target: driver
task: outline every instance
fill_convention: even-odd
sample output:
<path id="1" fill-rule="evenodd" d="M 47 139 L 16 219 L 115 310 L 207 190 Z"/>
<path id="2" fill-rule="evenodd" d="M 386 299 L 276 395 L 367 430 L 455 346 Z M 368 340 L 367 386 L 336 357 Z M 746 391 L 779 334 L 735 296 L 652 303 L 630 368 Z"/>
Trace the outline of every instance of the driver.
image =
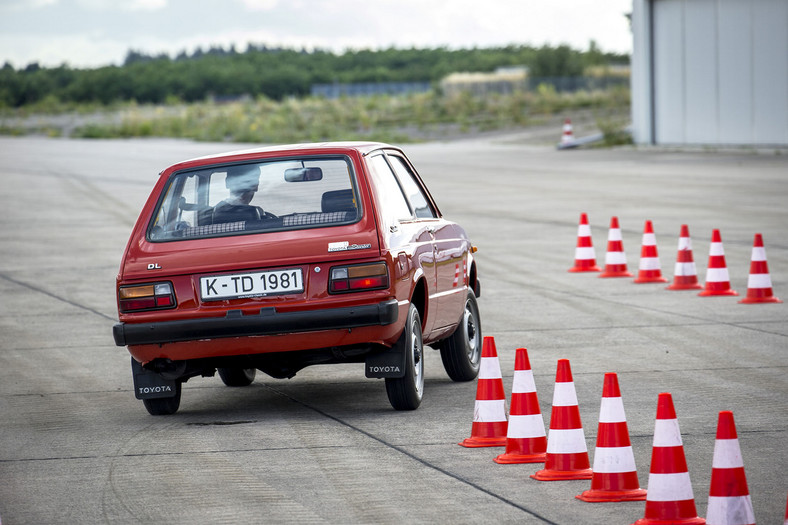
<path id="1" fill-rule="evenodd" d="M 268 215 L 261 207 L 249 205 L 259 188 L 260 169 L 255 165 L 228 167 L 225 182 L 226 186 L 230 192 L 230 196 L 217 204 L 213 210 L 213 223 L 221 223 L 260 220 Z"/>

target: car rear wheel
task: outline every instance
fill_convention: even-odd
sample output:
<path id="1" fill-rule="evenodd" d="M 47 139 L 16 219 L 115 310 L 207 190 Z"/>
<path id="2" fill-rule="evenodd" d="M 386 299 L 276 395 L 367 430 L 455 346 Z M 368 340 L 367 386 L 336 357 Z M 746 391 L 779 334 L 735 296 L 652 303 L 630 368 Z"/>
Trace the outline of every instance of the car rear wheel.
<path id="1" fill-rule="evenodd" d="M 482 333 L 479 312 L 476 298 L 473 292 L 469 291 L 459 325 L 453 334 L 442 343 L 440 350 L 445 370 L 451 379 L 455 381 L 470 381 L 476 378 L 480 367 L 482 344 Z"/>
<path id="2" fill-rule="evenodd" d="M 413 410 L 419 407 L 423 396 L 424 380 L 424 361 L 423 357 L 424 351 L 422 339 L 421 322 L 418 311 L 414 305 L 410 304 L 407 320 L 402 334 L 396 344 L 397 349 L 405 353 L 405 375 L 400 378 L 385 378 L 387 395 L 392 406 L 395 410 Z"/>
<path id="3" fill-rule="evenodd" d="M 179 407 L 181 399 L 182 384 L 180 381 L 176 381 L 175 396 L 164 398 L 142 399 L 143 403 L 150 415 L 170 415 L 176 413 Z"/>
<path id="4" fill-rule="evenodd" d="M 251 369 L 235 368 L 218 368 L 217 370 L 221 379 L 226 386 L 233 387 L 241 387 L 250 385 L 254 380 L 256 373 L 256 369 L 252 368 Z"/>

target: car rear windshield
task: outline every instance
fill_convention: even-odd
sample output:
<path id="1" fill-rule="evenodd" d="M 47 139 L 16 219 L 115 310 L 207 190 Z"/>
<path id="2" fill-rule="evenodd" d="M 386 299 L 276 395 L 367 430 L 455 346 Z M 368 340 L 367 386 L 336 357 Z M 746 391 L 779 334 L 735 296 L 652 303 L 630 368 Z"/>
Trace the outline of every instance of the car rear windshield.
<path id="1" fill-rule="evenodd" d="M 198 170 L 178 172 L 171 177 L 148 230 L 148 238 L 152 241 L 168 241 L 331 226 L 352 223 L 359 219 L 361 212 L 352 165 L 347 157 L 306 157 L 269 160 L 260 162 L 215 166 Z"/>

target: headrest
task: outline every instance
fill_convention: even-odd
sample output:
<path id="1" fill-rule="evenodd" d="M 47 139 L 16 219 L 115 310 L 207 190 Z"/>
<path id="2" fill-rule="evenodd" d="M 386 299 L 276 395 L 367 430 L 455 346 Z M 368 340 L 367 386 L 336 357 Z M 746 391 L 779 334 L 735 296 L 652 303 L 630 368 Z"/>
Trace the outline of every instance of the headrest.
<path id="1" fill-rule="evenodd" d="M 240 166 L 235 166 L 227 168 L 227 173 L 225 181 L 226 186 L 231 192 L 241 193 L 247 191 L 257 191 L 259 184 L 260 171 L 258 166 L 254 165 L 244 165 Z"/>
<path id="2" fill-rule="evenodd" d="M 321 209 L 323 213 L 343 211 L 356 211 L 356 209 L 352 189 L 346 189 L 344 190 L 337 190 L 325 192 L 322 196 L 321 205 Z"/>

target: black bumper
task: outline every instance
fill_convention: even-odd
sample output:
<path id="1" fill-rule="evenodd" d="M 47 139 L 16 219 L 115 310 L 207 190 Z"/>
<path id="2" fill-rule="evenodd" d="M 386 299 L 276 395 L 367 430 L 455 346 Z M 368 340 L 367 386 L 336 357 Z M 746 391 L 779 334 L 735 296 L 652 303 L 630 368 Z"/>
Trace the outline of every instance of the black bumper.
<path id="1" fill-rule="evenodd" d="M 117 346 L 167 343 L 194 340 L 246 336 L 254 336 L 354 328 L 366 326 L 387 325 L 396 322 L 398 315 L 398 304 L 396 298 L 373 305 L 280 313 L 274 307 L 262 308 L 258 314 L 244 316 L 240 310 L 229 311 L 225 317 L 192 319 L 186 320 L 136 324 L 118 323 L 113 326 L 113 335 Z"/>

